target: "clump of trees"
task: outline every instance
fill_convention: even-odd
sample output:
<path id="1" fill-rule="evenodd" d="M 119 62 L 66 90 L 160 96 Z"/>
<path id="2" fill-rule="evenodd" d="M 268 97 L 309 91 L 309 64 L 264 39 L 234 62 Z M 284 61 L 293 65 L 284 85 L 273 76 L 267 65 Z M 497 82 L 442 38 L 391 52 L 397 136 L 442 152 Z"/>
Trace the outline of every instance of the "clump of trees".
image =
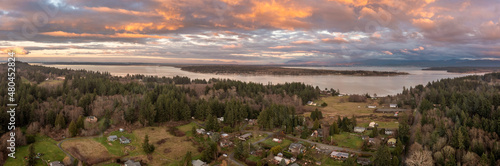
<path id="1" fill-rule="evenodd" d="M 367 98 L 367 96 L 360 95 L 356 95 L 356 94 L 354 95 L 350 95 L 348 99 L 349 102 L 366 102 Z"/>

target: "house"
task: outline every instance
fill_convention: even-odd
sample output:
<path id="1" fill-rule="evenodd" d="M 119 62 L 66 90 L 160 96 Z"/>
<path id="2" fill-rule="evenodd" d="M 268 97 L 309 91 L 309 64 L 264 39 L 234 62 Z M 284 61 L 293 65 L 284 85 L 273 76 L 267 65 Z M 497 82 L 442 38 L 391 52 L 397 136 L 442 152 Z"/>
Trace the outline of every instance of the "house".
<path id="1" fill-rule="evenodd" d="M 397 108 L 397 104 L 390 104 L 390 108 Z"/>
<path id="2" fill-rule="evenodd" d="M 222 133 L 221 136 L 221 138 L 228 138 L 230 136 L 226 133 Z"/>
<path id="3" fill-rule="evenodd" d="M 123 144 L 129 144 L 130 142 L 131 141 L 127 138 L 123 136 L 122 135 L 119 139 L 120 143 Z"/>
<path id="4" fill-rule="evenodd" d="M 120 133 L 121 132 L 122 132 L 126 131 L 122 128 L 119 128 Z"/>
<path id="5" fill-rule="evenodd" d="M 132 160 L 127 160 L 124 164 L 124 166 L 141 166 L 140 162 L 135 162 Z"/>
<path id="6" fill-rule="evenodd" d="M 272 142 L 273 141 L 274 142 L 281 143 L 282 141 L 282 139 L 277 138 L 273 138 Z"/>
<path id="7" fill-rule="evenodd" d="M 354 127 L 354 132 L 359 133 L 363 133 L 365 130 L 365 128 L 363 127 Z"/>
<path id="8" fill-rule="evenodd" d="M 112 142 L 118 139 L 119 138 L 115 135 L 112 135 L 108 136 L 107 140 L 111 142 Z"/>
<path id="9" fill-rule="evenodd" d="M 192 165 L 195 166 L 208 166 L 206 163 L 198 159 L 199 160 L 192 160 Z"/>
<path id="10" fill-rule="evenodd" d="M 222 139 L 220 142 L 220 147 L 228 147 L 233 145 L 233 144 L 230 140 L 226 139 Z"/>
<path id="11" fill-rule="evenodd" d="M 256 125 L 257 123 L 256 119 L 249 119 L 248 121 L 248 125 Z"/>
<path id="12" fill-rule="evenodd" d="M 290 162 L 290 159 L 285 158 L 277 156 L 274 157 L 274 161 L 277 165 L 278 164 L 283 160 L 285 161 L 286 165 L 290 164 L 291 160 Z"/>
<path id="13" fill-rule="evenodd" d="M 312 101 L 308 101 L 307 104 L 307 105 L 312 106 L 316 106 L 317 104 Z"/>
<path id="14" fill-rule="evenodd" d="M 368 108 L 376 108 L 376 106 L 369 105 Z"/>
<path id="15" fill-rule="evenodd" d="M 86 119 L 87 122 L 94 123 L 98 121 L 97 117 L 93 116 L 87 116 Z"/>
<path id="16" fill-rule="evenodd" d="M 283 152 L 282 154 L 281 152 L 277 154 L 277 156 L 282 157 L 283 157 Z"/>
<path id="17" fill-rule="evenodd" d="M 330 158 L 331 157 L 335 159 L 338 159 L 343 160 L 349 158 L 349 153 L 340 152 L 334 151 L 333 150 L 330 154 Z"/>
<path id="18" fill-rule="evenodd" d="M 251 137 L 252 135 L 252 133 L 247 133 L 238 137 L 240 140 L 245 141 Z"/>
<path id="19" fill-rule="evenodd" d="M 394 138 L 390 138 L 387 142 L 388 145 L 393 147 L 397 146 L 396 145 L 397 140 Z"/>
<path id="20" fill-rule="evenodd" d="M 393 135 L 394 133 L 394 131 L 392 130 L 385 129 L 385 135 Z"/>
<path id="21" fill-rule="evenodd" d="M 301 166 L 297 164 L 298 163 L 294 163 L 289 166 Z"/>
<path id="22" fill-rule="evenodd" d="M 301 145 L 303 144 L 297 143 L 291 143 L 289 146 L 288 151 L 292 153 L 297 154 L 304 153 L 306 149 L 305 146 Z"/>
<path id="23" fill-rule="evenodd" d="M 375 128 L 373 127 L 378 126 L 378 124 L 374 122 L 370 122 L 369 125 L 370 128 Z"/>
<path id="24" fill-rule="evenodd" d="M 220 122 L 224 122 L 224 117 L 221 117 L 216 119 Z"/>
<path id="25" fill-rule="evenodd" d="M 64 164 L 63 164 L 59 161 L 52 161 L 54 162 L 50 162 L 49 165 L 50 166 L 64 166 Z"/>
<path id="26" fill-rule="evenodd" d="M 206 133 L 205 129 L 201 128 L 200 129 L 196 129 L 197 134 L 198 134 L 202 135 Z"/>
<path id="27" fill-rule="evenodd" d="M 379 141 L 375 138 L 370 138 L 368 139 L 369 141 L 368 140 L 369 144 L 375 144 Z"/>
<path id="28" fill-rule="evenodd" d="M 371 160 L 369 158 L 365 158 L 359 157 L 357 159 L 357 163 L 364 166 L 365 165 L 370 165 L 371 164 Z"/>

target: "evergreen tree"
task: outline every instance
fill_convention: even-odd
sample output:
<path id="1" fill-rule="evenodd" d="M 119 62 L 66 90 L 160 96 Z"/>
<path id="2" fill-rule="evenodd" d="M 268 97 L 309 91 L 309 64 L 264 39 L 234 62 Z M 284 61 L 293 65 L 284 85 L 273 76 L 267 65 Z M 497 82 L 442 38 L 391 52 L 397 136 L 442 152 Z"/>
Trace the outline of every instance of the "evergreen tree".
<path id="1" fill-rule="evenodd" d="M 76 127 L 79 129 L 83 129 L 84 127 L 84 120 L 85 118 L 84 117 L 80 115 L 76 123 Z"/>
<path id="2" fill-rule="evenodd" d="M 68 128 L 71 137 L 75 137 L 78 133 L 78 129 L 76 123 L 73 121 L 72 120 L 69 126 L 69 130 Z"/>
<path id="3" fill-rule="evenodd" d="M 234 156 L 238 159 L 242 159 L 241 160 L 245 159 L 248 155 L 244 147 L 243 141 L 238 141 L 236 144 L 234 152 Z"/>
<path id="4" fill-rule="evenodd" d="M 190 151 L 188 151 L 185 156 L 183 160 L 183 166 L 192 166 L 192 152 Z"/>
<path id="5" fill-rule="evenodd" d="M 319 121 L 316 119 L 314 122 L 312 130 L 316 130 L 319 129 L 320 125 Z"/>
<path id="6" fill-rule="evenodd" d="M 385 166 L 389 164 L 387 163 L 391 163 L 391 154 L 389 148 L 385 145 L 381 145 L 377 150 L 377 151 L 374 157 L 375 158 L 373 164 L 374 162 L 374 166 Z"/>
<path id="7" fill-rule="evenodd" d="M 149 138 L 147 134 L 146 133 L 143 144 L 142 145 L 143 149 L 146 154 L 150 154 L 150 153 L 154 152 L 155 148 L 153 144 L 149 144 Z"/>
<path id="8" fill-rule="evenodd" d="M 34 166 L 36 163 L 36 156 L 34 146 L 33 144 L 31 144 L 30 143 L 29 148 L 28 160 L 26 164 L 28 166 Z"/>
<path id="9" fill-rule="evenodd" d="M 55 125 L 56 127 L 59 126 L 61 128 L 65 128 L 66 126 L 66 122 L 63 114 L 62 113 L 62 112 L 58 114 L 55 121 Z"/>

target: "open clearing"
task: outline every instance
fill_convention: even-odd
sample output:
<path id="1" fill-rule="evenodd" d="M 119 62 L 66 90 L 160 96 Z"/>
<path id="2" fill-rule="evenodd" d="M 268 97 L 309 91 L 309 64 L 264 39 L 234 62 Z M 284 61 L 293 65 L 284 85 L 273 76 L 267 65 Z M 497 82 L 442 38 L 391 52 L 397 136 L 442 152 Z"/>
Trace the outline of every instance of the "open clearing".
<path id="1" fill-rule="evenodd" d="M 374 114 L 374 109 L 368 108 L 367 109 L 367 105 L 374 105 L 376 104 L 375 100 L 369 99 L 367 99 L 367 102 L 348 102 L 348 96 L 339 97 L 337 96 L 331 96 L 329 97 L 324 97 L 319 100 L 315 101 L 318 105 L 320 105 L 324 102 L 325 102 L 329 105 L 325 107 L 317 106 L 309 106 L 311 107 L 315 107 L 322 111 L 324 117 L 341 115 L 339 116 L 346 116 L 350 117 L 353 115 L 359 116 L 362 115 L 367 115 Z"/>
<path id="2" fill-rule="evenodd" d="M 90 164 L 94 164 L 109 160 L 113 157 L 102 144 L 99 143 L 92 139 L 77 139 L 73 140 L 69 140 L 62 143 L 62 148 L 66 151 L 70 153 L 76 158 L 82 161 L 84 161 Z"/>
<path id="3" fill-rule="evenodd" d="M 34 144 L 35 153 L 42 153 L 41 159 L 45 160 L 56 161 L 62 161 L 66 155 L 57 146 L 57 142 L 54 140 L 48 137 L 44 136 L 36 136 L 36 141 Z M 17 148 L 16 149 L 16 159 L 8 158 L 6 162 L 4 164 L 8 166 L 9 165 L 15 166 L 20 165 L 25 165 L 25 161 L 24 157 L 29 155 L 28 154 L 28 149 L 29 145 L 28 145 Z M 41 160 L 36 160 L 36 166 L 45 166 L 48 165 Z"/>

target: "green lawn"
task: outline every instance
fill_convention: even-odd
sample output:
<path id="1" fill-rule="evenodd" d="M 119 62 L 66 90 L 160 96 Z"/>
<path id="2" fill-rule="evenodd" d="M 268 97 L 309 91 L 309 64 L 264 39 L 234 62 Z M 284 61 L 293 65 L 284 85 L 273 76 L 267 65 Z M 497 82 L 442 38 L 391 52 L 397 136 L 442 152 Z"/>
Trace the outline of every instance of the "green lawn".
<path id="1" fill-rule="evenodd" d="M 193 133 L 191 131 L 193 126 L 194 126 L 198 127 L 196 123 L 195 122 L 191 122 L 191 123 L 185 125 L 179 126 L 177 128 L 182 131 L 185 132 L 186 136 L 193 136 Z"/>
<path id="2" fill-rule="evenodd" d="M 34 144 L 35 153 L 40 153 L 44 154 L 41 158 L 45 160 L 56 161 L 62 161 L 66 155 L 57 146 L 57 142 L 54 140 L 48 137 L 44 136 L 38 136 L 36 137 L 36 141 Z M 18 147 L 16 150 L 16 159 L 8 158 L 6 162 L 5 161 L 5 165 L 25 165 L 24 162 L 25 162 L 24 157 L 28 157 L 28 145 L 26 146 Z M 36 166 L 45 166 L 46 164 L 41 160 L 37 160 Z"/>
<path id="3" fill-rule="evenodd" d="M 329 157 L 325 157 L 320 161 L 322 162 L 321 165 L 324 166 L 341 166 L 343 162 L 338 160 L 335 160 Z"/>
<path id="4" fill-rule="evenodd" d="M 253 135 L 255 136 L 251 138 L 248 140 L 248 142 L 253 143 L 264 138 L 268 136 L 268 135 L 264 133 L 265 134 L 260 135 L 262 136 L 257 135 Z"/>
<path id="5" fill-rule="evenodd" d="M 338 144 L 338 146 L 350 148 L 357 149 L 361 148 L 363 142 L 361 138 L 355 134 L 346 132 L 342 132 L 341 134 L 337 134 L 333 136 L 333 140 Z"/>
<path id="6" fill-rule="evenodd" d="M 259 157 L 254 155 L 250 155 L 247 159 L 251 161 L 257 162 L 261 160 L 261 158 Z"/>
<path id="7" fill-rule="evenodd" d="M 292 141 L 287 139 L 283 139 L 281 143 L 275 142 L 272 141 L 273 138 L 269 138 L 262 142 L 264 144 L 270 145 L 271 147 L 278 146 L 278 145 L 282 147 L 283 149 L 288 148 L 288 147 L 292 142 Z"/>
<path id="8" fill-rule="evenodd" d="M 117 139 L 116 141 L 110 142 L 107 141 L 107 137 L 111 135 L 117 135 L 119 139 L 119 137 L 124 136 L 131 140 L 131 142 L 136 141 L 136 138 L 134 134 L 132 133 L 116 131 L 114 131 L 107 135 L 103 135 L 102 137 L 98 137 L 94 138 L 93 139 L 98 142 L 105 146 L 110 154 L 118 156 L 123 156 L 124 154 L 124 147 L 127 145 L 123 144 L 120 144 L 119 140 Z M 111 145 L 108 144 L 111 143 Z"/>

